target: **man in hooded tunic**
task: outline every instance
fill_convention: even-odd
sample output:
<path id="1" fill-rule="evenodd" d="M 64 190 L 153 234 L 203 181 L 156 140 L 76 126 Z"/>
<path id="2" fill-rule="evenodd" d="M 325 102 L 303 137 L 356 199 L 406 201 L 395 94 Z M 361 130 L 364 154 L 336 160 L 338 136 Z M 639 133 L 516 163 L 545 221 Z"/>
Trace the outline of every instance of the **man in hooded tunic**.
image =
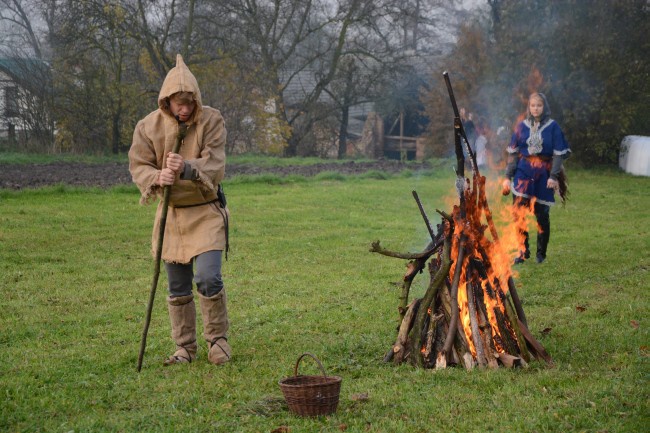
<path id="1" fill-rule="evenodd" d="M 169 71 L 162 85 L 158 98 L 158 108 L 137 123 L 129 153 L 129 170 L 141 193 L 140 204 L 146 204 L 162 197 L 164 186 L 171 186 L 162 250 L 162 257 L 168 278 L 168 294 L 167 301 L 173 339 L 176 347 L 175 351 L 163 364 L 191 363 L 197 355 L 196 312 L 192 283 L 196 284 L 203 324 L 203 335 L 208 345 L 208 361 L 218 365 L 230 361 L 231 348 L 227 341 L 228 319 L 225 290 L 221 272 L 223 250 L 227 250 L 227 230 L 229 211 L 216 192 L 225 175 L 225 153 L 226 131 L 223 118 L 219 110 L 203 105 L 197 80 L 183 61 L 181 56 L 177 55 L 176 66 Z M 152 235 L 152 255 L 157 251 L 157 236 L 164 203 L 159 199 Z M 172 152 L 182 122 L 188 130 L 178 153 Z"/>

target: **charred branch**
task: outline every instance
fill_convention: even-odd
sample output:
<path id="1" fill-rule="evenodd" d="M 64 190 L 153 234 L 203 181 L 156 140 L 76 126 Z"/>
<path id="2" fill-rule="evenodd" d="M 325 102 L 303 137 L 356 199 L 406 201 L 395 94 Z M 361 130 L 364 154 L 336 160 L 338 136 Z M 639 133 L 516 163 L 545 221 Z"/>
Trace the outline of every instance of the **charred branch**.
<path id="1" fill-rule="evenodd" d="M 371 244 L 370 252 L 377 253 L 386 256 L 395 258 L 411 260 L 424 259 L 425 261 L 439 250 L 443 243 L 443 240 L 436 243 L 431 242 L 425 249 L 423 252 L 417 253 L 402 253 L 390 250 L 385 249 L 380 245 L 380 241 L 378 240 Z"/>
<path id="2" fill-rule="evenodd" d="M 421 344 L 421 340 L 416 337 L 421 335 L 423 327 L 425 316 L 429 313 L 429 309 L 435 312 L 435 307 L 434 303 L 437 294 L 440 288 L 443 284 L 451 266 L 451 257 L 450 259 L 452 231 L 447 228 L 442 253 L 442 262 L 439 268 L 431 282 L 422 300 L 422 305 L 417 315 L 410 334 L 412 339 L 411 343 L 412 351 L 412 356 L 416 365 L 422 365 L 422 359 L 420 350 Z"/>
<path id="3" fill-rule="evenodd" d="M 464 250 L 466 239 L 464 233 L 460 238 L 454 276 L 451 287 L 451 316 L 448 333 L 446 337 L 445 344 L 443 348 L 442 355 L 446 357 L 450 350 L 454 340 L 458 323 L 459 314 L 458 307 L 458 287 L 460 280 L 460 276 L 462 268 L 462 264 L 464 259 Z"/>

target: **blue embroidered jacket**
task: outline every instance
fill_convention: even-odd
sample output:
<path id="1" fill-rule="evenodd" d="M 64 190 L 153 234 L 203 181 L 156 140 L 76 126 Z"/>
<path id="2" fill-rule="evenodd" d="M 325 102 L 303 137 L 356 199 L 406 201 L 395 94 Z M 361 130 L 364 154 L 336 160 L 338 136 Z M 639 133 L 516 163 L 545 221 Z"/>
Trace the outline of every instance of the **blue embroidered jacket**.
<path id="1" fill-rule="evenodd" d="M 508 176 L 514 175 L 513 184 L 513 194 L 526 198 L 535 198 L 542 204 L 550 205 L 554 203 L 554 191 L 546 186 L 551 171 L 553 157 L 567 158 L 571 151 L 562 131 L 556 121 L 549 119 L 536 129 L 527 118 L 517 126 L 507 150 L 509 154 L 520 156 L 514 173 L 507 173 Z M 562 165 L 558 164 L 558 170 Z"/>
<path id="2" fill-rule="evenodd" d="M 565 155 L 571 151 L 562 131 L 557 123 L 553 119 L 549 119 L 535 131 L 531 132 L 531 123 L 527 118 L 518 125 L 513 135 L 508 149 L 508 153 L 514 154 L 518 153 L 523 156 L 534 156 L 551 157 L 554 155 Z"/>

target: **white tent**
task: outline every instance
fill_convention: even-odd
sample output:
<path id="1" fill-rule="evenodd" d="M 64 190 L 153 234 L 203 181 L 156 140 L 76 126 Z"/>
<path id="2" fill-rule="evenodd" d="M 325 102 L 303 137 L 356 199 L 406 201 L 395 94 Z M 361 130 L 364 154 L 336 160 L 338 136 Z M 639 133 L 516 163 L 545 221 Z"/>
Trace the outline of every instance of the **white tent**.
<path id="1" fill-rule="evenodd" d="M 646 176 L 650 176 L 650 137 L 630 135 L 625 137 L 624 138 L 621 143 L 621 150 L 619 158 L 619 165 L 621 169 L 631 174 Z"/>

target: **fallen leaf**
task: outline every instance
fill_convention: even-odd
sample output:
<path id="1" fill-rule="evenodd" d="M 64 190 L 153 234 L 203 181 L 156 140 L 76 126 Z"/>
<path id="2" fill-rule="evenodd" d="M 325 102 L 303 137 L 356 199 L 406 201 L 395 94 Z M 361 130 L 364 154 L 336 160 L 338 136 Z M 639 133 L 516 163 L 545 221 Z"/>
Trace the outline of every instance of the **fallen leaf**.
<path id="1" fill-rule="evenodd" d="M 579 312 L 583 312 L 586 311 L 587 308 L 584 306 L 576 306 L 576 310 Z"/>
<path id="2" fill-rule="evenodd" d="M 350 398 L 351 398 L 352 401 L 367 401 L 369 398 L 369 394 L 367 393 L 359 393 L 357 394 L 352 394 Z"/>
<path id="3" fill-rule="evenodd" d="M 346 431 L 347 429 L 347 425 L 345 424 L 340 424 L 338 427 L 339 430 L 342 431 Z"/>
<path id="4" fill-rule="evenodd" d="M 639 327 L 639 322 L 635 320 L 631 320 L 630 323 L 633 328 L 638 329 Z"/>
<path id="5" fill-rule="evenodd" d="M 291 431 L 290 427 L 286 426 L 283 425 L 271 431 L 271 433 L 288 433 Z"/>
<path id="6" fill-rule="evenodd" d="M 544 328 L 541 332 L 541 334 L 546 335 L 550 333 L 552 329 L 551 327 L 548 327 Z"/>

